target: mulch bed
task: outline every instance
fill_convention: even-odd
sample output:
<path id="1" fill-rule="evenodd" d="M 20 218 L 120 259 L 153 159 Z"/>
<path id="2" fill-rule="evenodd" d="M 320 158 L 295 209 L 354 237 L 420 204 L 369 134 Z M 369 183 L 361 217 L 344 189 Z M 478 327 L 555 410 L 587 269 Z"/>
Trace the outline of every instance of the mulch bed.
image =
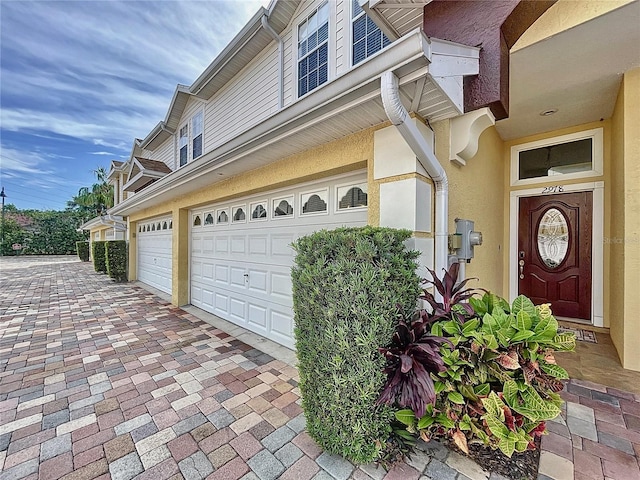
<path id="1" fill-rule="evenodd" d="M 472 444 L 469 445 L 469 457 L 484 469 L 490 472 L 494 472 L 513 480 L 536 480 L 538 476 L 539 461 L 540 453 L 540 437 L 535 440 L 536 450 L 528 450 L 521 453 L 515 452 L 510 459 L 498 450 L 492 450 L 484 445 Z M 466 455 L 451 442 L 448 445 L 449 448 L 456 451 L 462 455 Z"/>

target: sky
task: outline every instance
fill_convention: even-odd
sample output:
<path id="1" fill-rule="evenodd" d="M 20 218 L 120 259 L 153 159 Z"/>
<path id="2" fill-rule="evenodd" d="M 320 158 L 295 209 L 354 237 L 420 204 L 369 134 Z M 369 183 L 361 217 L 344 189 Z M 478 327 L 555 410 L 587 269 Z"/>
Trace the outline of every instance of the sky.
<path id="1" fill-rule="evenodd" d="M 46 1 L 0 0 L 0 185 L 5 188 L 6 202 L 21 209 L 62 210 L 81 187 L 95 184 L 94 170 L 100 167 L 108 169 L 111 161 L 128 159 L 135 138 L 144 138 L 158 122 L 164 119 L 177 83 L 190 85 L 256 12 L 262 6 L 268 7 L 269 0 L 182 0 L 142 1 L 138 0 Z"/>

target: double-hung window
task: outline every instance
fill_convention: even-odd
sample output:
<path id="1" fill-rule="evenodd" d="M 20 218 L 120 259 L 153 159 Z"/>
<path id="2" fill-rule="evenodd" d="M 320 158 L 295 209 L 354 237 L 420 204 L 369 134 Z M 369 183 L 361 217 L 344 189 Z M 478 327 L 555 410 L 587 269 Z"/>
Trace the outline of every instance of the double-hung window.
<path id="1" fill-rule="evenodd" d="M 181 167 L 187 164 L 188 160 L 188 125 L 185 125 L 179 129 L 179 163 Z"/>
<path id="2" fill-rule="evenodd" d="M 179 163 L 180 167 L 184 166 L 191 160 L 193 160 L 199 157 L 203 154 L 203 112 L 200 111 L 192 117 L 190 121 L 179 129 L 178 143 L 179 153 Z"/>
<path id="3" fill-rule="evenodd" d="M 298 30 L 298 97 L 302 96 L 328 81 L 328 42 L 329 20 L 329 3 L 325 2 L 299 25 Z"/>
<path id="4" fill-rule="evenodd" d="M 203 112 L 201 111 L 192 117 L 192 159 L 195 159 L 202 155 L 203 151 Z"/>
<path id="5" fill-rule="evenodd" d="M 355 65 L 384 48 L 392 42 L 384 34 L 380 29 L 366 14 L 360 6 L 358 0 L 352 0 L 352 63 Z"/>

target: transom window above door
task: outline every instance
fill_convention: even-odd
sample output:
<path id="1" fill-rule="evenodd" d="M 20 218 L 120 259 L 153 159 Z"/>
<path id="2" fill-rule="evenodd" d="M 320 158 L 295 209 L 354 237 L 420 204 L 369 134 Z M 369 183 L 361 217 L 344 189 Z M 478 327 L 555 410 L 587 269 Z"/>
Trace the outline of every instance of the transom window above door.
<path id="1" fill-rule="evenodd" d="M 603 137 L 602 128 L 590 130 L 514 146 L 511 150 L 511 185 L 518 185 L 552 181 L 556 179 L 561 180 L 594 176 L 599 176 L 603 174 Z"/>
<path id="2" fill-rule="evenodd" d="M 302 96 L 328 81 L 328 43 L 329 21 L 329 3 L 325 2 L 298 26 L 298 96 Z"/>

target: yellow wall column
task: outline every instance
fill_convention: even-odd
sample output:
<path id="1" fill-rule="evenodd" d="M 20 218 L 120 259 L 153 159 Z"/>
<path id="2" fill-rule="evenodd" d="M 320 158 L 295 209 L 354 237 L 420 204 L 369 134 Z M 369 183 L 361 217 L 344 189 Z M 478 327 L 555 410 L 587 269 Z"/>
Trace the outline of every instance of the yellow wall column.
<path id="1" fill-rule="evenodd" d="M 128 254 L 129 258 L 128 269 L 128 277 L 129 281 L 133 281 L 137 280 L 137 238 L 138 222 L 128 220 Z"/>
<path id="2" fill-rule="evenodd" d="M 172 213 L 173 222 L 172 241 L 172 303 L 177 306 L 181 306 L 190 303 L 189 292 L 189 209 L 174 209 Z"/>
<path id="3" fill-rule="evenodd" d="M 625 73 L 619 92 L 612 120 L 612 175 L 610 236 L 606 239 L 610 248 L 610 268 L 611 280 L 608 284 L 610 289 L 610 333 L 624 368 L 640 371 L 640 351 L 637 347 L 637 342 L 640 337 L 640 320 L 637 314 L 640 308 L 640 298 L 637 294 L 637 287 L 640 283 L 640 67 Z"/>

